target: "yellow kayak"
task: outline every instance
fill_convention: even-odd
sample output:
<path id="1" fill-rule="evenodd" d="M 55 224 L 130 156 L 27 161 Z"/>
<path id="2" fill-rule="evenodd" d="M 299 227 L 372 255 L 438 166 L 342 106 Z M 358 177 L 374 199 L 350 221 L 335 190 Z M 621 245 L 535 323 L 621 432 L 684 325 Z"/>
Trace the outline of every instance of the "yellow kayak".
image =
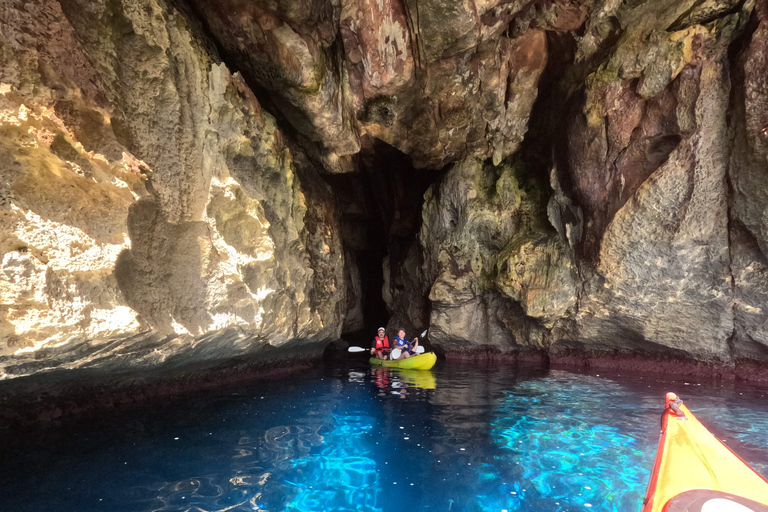
<path id="1" fill-rule="evenodd" d="M 768 512 L 768 482 L 750 467 L 703 426 L 674 393 L 668 393 L 661 424 L 662 430 L 655 462 L 643 507 L 641 512 L 690 512 L 713 511 Z"/>
<path id="2" fill-rule="evenodd" d="M 370 358 L 369 361 L 372 366 L 379 366 L 384 367 L 417 370 L 429 370 L 435 365 L 437 358 L 435 352 L 429 352 L 417 355 L 406 359 L 390 360 L 381 360 L 374 357 Z"/>

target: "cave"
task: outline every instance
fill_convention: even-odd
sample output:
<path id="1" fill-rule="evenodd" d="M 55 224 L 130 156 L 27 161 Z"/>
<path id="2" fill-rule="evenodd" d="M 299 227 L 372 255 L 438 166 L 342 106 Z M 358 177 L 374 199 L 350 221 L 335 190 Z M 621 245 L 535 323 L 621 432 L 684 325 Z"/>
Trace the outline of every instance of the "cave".
<path id="1" fill-rule="evenodd" d="M 248 368 L 316 359 L 338 338 L 369 340 L 377 326 L 403 324 L 411 334 L 429 326 L 432 345 L 447 354 L 551 355 L 554 364 L 604 358 L 606 351 L 641 358 L 672 354 L 716 366 L 750 364 L 765 372 L 768 230 L 765 53 L 767 41 L 765 2 L 736 3 L 711 12 L 701 6 L 649 1 L 610 5 L 566 2 L 551 9 L 536 2 L 483 7 L 487 12 L 425 8 L 417 21 L 398 2 L 365 5 L 328 3 L 173 0 L 91 3 L 84 0 L 12 0 L 0 8 L 0 101 L 0 233 L 0 380 L 49 372 L 101 372 L 154 371 L 173 363 L 182 382 L 210 380 L 200 369 L 219 368 L 223 375 L 241 375 L 220 363 L 240 360 Z"/>
<path id="2" fill-rule="evenodd" d="M 380 326 L 388 326 L 391 316 L 382 292 L 384 281 L 384 261 L 388 256 L 394 268 L 404 258 L 409 248 L 417 239 L 420 227 L 424 192 L 442 175 L 442 171 L 415 169 L 411 159 L 396 148 L 380 140 L 365 136 L 362 141 L 362 151 L 355 157 L 356 172 L 339 175 L 327 175 L 326 179 L 337 196 L 342 217 L 341 221 L 343 241 L 348 257 L 353 258 L 359 274 L 360 286 L 361 319 L 348 327 L 343 333 L 344 338 L 353 343 L 366 343 Z"/>

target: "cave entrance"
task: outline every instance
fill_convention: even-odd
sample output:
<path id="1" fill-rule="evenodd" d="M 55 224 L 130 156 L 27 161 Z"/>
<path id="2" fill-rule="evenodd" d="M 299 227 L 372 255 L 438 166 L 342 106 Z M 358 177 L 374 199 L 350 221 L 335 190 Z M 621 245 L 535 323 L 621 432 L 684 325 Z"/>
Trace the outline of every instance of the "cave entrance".
<path id="1" fill-rule="evenodd" d="M 390 315 L 382 294 L 384 282 L 383 265 L 385 257 L 390 257 L 391 264 L 396 264 L 404 258 L 407 251 L 416 238 L 421 227 L 423 196 L 429 186 L 439 177 L 440 173 L 428 170 L 415 170 L 409 156 L 382 141 L 363 136 L 360 153 L 356 155 L 359 172 L 352 174 L 331 176 L 329 180 L 338 195 L 342 214 L 342 233 L 347 254 L 355 259 L 360 278 L 361 306 L 361 319 L 345 326 L 344 338 L 353 343 L 364 345 L 370 342 L 378 327 L 387 325 Z"/>

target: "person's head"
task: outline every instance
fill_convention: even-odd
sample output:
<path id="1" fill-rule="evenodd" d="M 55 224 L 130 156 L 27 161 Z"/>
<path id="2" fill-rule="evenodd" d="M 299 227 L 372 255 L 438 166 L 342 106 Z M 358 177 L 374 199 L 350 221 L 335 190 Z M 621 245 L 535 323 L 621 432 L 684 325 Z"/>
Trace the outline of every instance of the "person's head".
<path id="1" fill-rule="evenodd" d="M 398 335 L 401 339 L 405 337 L 406 333 L 404 328 L 399 328 L 398 331 Z"/>
<path id="2" fill-rule="evenodd" d="M 379 337 L 383 337 L 385 334 L 385 329 L 384 327 L 380 327 L 378 330 L 378 335 Z"/>

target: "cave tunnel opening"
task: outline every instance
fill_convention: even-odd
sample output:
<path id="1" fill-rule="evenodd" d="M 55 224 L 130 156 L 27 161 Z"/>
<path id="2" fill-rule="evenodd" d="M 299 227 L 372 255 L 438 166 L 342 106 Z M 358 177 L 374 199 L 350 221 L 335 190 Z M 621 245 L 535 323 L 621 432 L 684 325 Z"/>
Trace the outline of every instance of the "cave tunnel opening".
<path id="1" fill-rule="evenodd" d="M 342 336 L 352 343 L 362 345 L 370 342 L 378 327 L 387 325 L 391 317 L 383 296 L 384 277 L 384 259 L 389 256 L 391 265 L 396 266 L 404 259 L 408 250 L 415 240 L 421 228 L 423 197 L 428 187 L 443 174 L 438 171 L 414 168 L 410 157 L 387 143 L 365 136 L 361 142 L 361 151 L 356 157 L 357 172 L 326 177 L 337 194 L 342 215 L 342 236 L 347 256 L 353 258 L 358 271 L 361 297 L 360 317 L 348 319 Z"/>
<path id="2" fill-rule="evenodd" d="M 415 169 L 409 156 L 391 145 L 368 135 L 361 136 L 361 150 L 352 157 L 355 172 L 325 175 L 321 170 L 323 165 L 311 156 L 323 150 L 301 133 L 296 124 L 310 123 L 279 92 L 265 87 L 258 78 L 247 55 L 228 50 L 211 28 L 198 2 L 187 0 L 172 0 L 174 5 L 183 13 L 193 30 L 198 31 L 202 40 L 207 41 L 233 73 L 240 72 L 262 108 L 274 118 L 288 146 L 300 151 L 307 150 L 307 155 L 324 180 L 330 185 L 341 213 L 341 227 L 345 258 L 353 260 L 351 272 L 359 276 L 359 289 L 352 291 L 362 298 L 358 307 L 343 325 L 342 336 L 349 341 L 369 343 L 379 326 L 387 326 L 391 317 L 383 296 L 384 275 L 383 270 L 384 257 L 389 257 L 393 268 L 404 260 L 409 249 L 415 241 L 421 226 L 423 197 L 428 187 L 444 174 L 443 170 Z"/>

